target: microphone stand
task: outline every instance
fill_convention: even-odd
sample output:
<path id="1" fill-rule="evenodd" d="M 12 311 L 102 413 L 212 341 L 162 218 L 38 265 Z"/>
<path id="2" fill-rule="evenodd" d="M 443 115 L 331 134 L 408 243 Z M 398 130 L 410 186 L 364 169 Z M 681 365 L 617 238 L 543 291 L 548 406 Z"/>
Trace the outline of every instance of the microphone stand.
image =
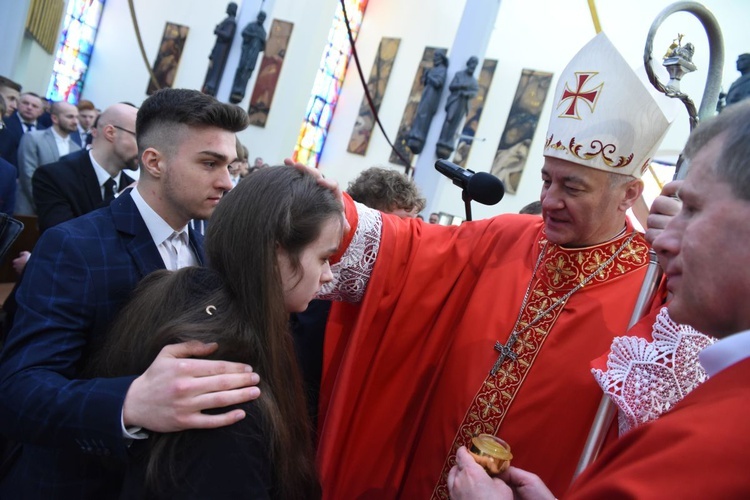
<path id="1" fill-rule="evenodd" d="M 469 194 L 467 189 L 462 189 L 462 199 L 465 204 L 466 221 L 472 221 L 471 203 L 472 199 Z"/>

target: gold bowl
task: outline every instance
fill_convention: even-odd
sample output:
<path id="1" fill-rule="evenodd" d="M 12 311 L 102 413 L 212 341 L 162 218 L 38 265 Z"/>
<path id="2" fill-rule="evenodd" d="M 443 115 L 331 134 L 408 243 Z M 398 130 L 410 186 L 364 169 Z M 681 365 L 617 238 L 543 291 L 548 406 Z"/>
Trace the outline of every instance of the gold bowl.
<path id="1" fill-rule="evenodd" d="M 480 434 L 472 438 L 469 450 L 476 462 L 483 466 L 486 471 L 491 475 L 498 474 L 504 471 L 509 467 L 512 456 L 509 445 L 505 441 L 491 434 Z"/>

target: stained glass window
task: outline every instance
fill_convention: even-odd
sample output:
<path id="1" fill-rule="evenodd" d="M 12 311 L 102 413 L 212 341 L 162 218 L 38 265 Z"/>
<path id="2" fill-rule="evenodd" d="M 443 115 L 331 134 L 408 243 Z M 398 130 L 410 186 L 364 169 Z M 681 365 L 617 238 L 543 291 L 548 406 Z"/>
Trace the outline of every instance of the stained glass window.
<path id="1" fill-rule="evenodd" d="M 327 45 L 323 53 L 306 112 L 306 117 L 302 125 L 293 156 L 295 160 L 313 167 L 317 166 L 334 112 L 351 53 L 351 45 L 349 40 L 341 3 L 339 3 L 329 33 Z M 345 0 L 346 11 L 354 40 L 356 40 L 363 18 L 367 0 Z"/>
<path id="2" fill-rule="evenodd" d="M 61 34 L 55 58 L 52 75 L 46 97 L 54 101 L 66 101 L 76 104 L 80 97 L 89 63 L 105 0 L 69 0 Z"/>

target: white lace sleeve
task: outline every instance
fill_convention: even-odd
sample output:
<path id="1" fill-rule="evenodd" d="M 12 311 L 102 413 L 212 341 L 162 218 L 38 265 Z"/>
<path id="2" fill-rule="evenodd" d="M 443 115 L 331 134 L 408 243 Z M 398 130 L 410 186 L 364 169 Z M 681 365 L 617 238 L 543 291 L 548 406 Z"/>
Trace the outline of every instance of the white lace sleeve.
<path id="1" fill-rule="evenodd" d="M 358 224 L 351 242 L 339 262 L 330 267 L 334 277 L 332 281 L 324 285 L 318 295 L 321 299 L 352 302 L 357 302 L 361 301 L 365 291 L 379 251 L 382 228 L 382 213 L 355 202 L 358 215 Z"/>
<path id="2" fill-rule="evenodd" d="M 593 369 L 592 373 L 603 390 L 618 407 L 619 434 L 622 435 L 641 424 L 655 419 L 670 409 L 696 387 L 708 378 L 698 360 L 698 353 L 704 348 L 714 343 L 715 339 L 705 335 L 686 325 L 680 325 L 671 320 L 665 307 L 659 312 L 653 327 L 653 340 L 649 342 L 642 338 L 629 336 L 617 337 L 613 340 L 605 371 Z"/>

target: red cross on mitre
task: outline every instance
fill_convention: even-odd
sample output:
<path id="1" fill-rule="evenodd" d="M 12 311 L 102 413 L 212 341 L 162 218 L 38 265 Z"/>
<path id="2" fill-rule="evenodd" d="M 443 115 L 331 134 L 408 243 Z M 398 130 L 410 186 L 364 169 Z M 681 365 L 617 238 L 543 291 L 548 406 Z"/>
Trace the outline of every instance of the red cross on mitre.
<path id="1" fill-rule="evenodd" d="M 577 85 L 574 91 L 570 89 L 566 82 L 565 88 L 557 107 L 559 108 L 566 100 L 570 101 L 565 110 L 559 117 L 563 117 L 581 119 L 577 109 L 577 105 L 580 99 L 588 105 L 592 113 L 594 110 L 604 84 L 602 83 L 590 90 L 583 90 L 583 88 L 591 78 L 598 74 L 598 72 L 575 72 Z"/>

